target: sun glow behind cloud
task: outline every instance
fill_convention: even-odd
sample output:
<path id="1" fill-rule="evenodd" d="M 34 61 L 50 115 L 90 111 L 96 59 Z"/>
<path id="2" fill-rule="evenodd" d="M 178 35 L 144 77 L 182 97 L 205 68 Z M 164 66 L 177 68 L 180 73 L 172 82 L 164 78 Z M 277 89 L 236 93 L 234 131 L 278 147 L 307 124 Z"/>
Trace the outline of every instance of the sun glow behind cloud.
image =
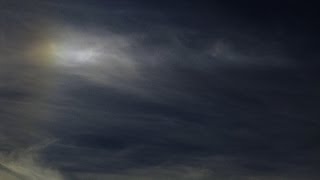
<path id="1" fill-rule="evenodd" d="M 43 36 L 38 37 L 31 41 L 26 49 L 25 54 L 33 65 L 42 66 L 50 66 L 54 65 L 56 67 L 76 67 L 80 66 L 91 65 L 97 63 L 97 59 L 101 56 L 99 49 L 102 45 L 92 34 L 88 33 L 79 32 L 72 30 L 66 29 L 58 30 L 55 28 L 47 28 L 46 32 L 42 32 Z"/>
<path id="2" fill-rule="evenodd" d="M 135 38 L 133 37 L 110 31 L 106 29 L 98 28 L 89 28 L 85 29 L 75 26 L 56 23 L 56 25 L 52 25 L 47 28 L 47 35 L 34 40 L 37 43 L 33 43 L 26 49 L 33 65 L 39 67 L 44 71 L 49 71 L 55 73 L 74 75 L 90 81 L 112 87 L 122 87 L 133 83 L 141 77 L 139 69 L 142 67 L 138 59 L 141 59 L 137 55 L 137 43 Z"/>
<path id="3" fill-rule="evenodd" d="M 99 56 L 99 52 L 93 47 L 84 47 L 80 45 L 76 44 L 70 44 L 66 42 L 65 44 L 64 42 L 60 44 L 55 44 L 53 50 L 53 55 L 57 64 L 65 66 L 71 66 L 88 65 L 96 62 L 96 61 Z"/>

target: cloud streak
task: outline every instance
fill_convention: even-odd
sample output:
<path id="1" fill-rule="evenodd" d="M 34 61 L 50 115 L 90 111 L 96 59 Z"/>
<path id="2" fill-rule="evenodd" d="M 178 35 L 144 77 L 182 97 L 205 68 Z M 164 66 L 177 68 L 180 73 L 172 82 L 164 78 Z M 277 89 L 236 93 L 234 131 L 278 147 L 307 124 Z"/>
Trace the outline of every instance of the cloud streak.
<path id="1" fill-rule="evenodd" d="M 37 145 L 23 150 L 17 150 L 8 154 L 2 153 L 0 157 L 0 178 L 8 180 L 39 180 L 43 179 L 56 180 L 63 180 L 64 178 L 58 171 L 51 168 L 46 165 L 40 161 L 39 156 L 39 151 L 45 148 L 54 141 L 49 141 L 42 144 Z"/>

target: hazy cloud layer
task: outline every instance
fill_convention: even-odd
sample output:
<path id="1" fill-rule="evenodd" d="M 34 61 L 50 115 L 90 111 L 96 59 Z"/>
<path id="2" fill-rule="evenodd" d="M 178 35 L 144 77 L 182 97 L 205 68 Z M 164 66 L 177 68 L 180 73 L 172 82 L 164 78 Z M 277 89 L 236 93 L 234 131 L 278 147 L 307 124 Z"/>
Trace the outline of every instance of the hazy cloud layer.
<path id="1" fill-rule="evenodd" d="M 127 180 L 158 180 L 162 179 L 191 180 L 228 179 L 253 180 L 276 179 L 311 180 L 319 178 L 319 113 L 318 109 L 320 105 L 318 70 L 319 66 L 317 48 L 318 37 L 315 32 L 315 15 L 313 9 L 292 3 L 271 1 L 258 4 L 249 0 L 244 4 L 236 2 L 225 3 L 221 1 L 209 2 L 199 2 L 165 1 L 153 3 L 142 0 L 134 1 L 113 1 L 33 0 L 27 1 L 5 0 L 1 2 L 0 37 L 0 179 L 12 180 L 17 179 L 32 180 L 36 179 L 69 180 L 104 179 Z M 299 17 L 293 15 L 298 8 L 302 13 Z"/>

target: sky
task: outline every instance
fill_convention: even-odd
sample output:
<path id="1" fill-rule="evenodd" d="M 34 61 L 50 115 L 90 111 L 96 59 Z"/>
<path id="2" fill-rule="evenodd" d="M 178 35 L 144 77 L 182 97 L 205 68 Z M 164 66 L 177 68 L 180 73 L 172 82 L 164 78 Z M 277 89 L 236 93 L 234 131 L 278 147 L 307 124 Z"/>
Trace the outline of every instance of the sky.
<path id="1" fill-rule="evenodd" d="M 136 0 L 0 0 L 0 180 L 213 180 L 319 180 L 320 156 L 320 123 L 319 38 L 318 34 L 319 14 L 315 3 L 280 0 L 245 1 L 228 0 L 196 1 L 168 0 L 158 1 Z"/>

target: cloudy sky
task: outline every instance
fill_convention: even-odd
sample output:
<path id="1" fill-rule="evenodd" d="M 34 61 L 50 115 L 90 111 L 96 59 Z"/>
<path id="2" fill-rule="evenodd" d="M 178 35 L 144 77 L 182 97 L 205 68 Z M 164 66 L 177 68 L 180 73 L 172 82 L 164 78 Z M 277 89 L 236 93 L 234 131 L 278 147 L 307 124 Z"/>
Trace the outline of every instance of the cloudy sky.
<path id="1" fill-rule="evenodd" d="M 238 1 L 234 0 L 193 1 L 101 0 L 0 0 L 0 180 L 213 180 L 312 180 L 319 179 L 320 157 L 320 92 L 318 14 L 315 4 L 282 0 L 257 1 L 251 0 Z"/>

